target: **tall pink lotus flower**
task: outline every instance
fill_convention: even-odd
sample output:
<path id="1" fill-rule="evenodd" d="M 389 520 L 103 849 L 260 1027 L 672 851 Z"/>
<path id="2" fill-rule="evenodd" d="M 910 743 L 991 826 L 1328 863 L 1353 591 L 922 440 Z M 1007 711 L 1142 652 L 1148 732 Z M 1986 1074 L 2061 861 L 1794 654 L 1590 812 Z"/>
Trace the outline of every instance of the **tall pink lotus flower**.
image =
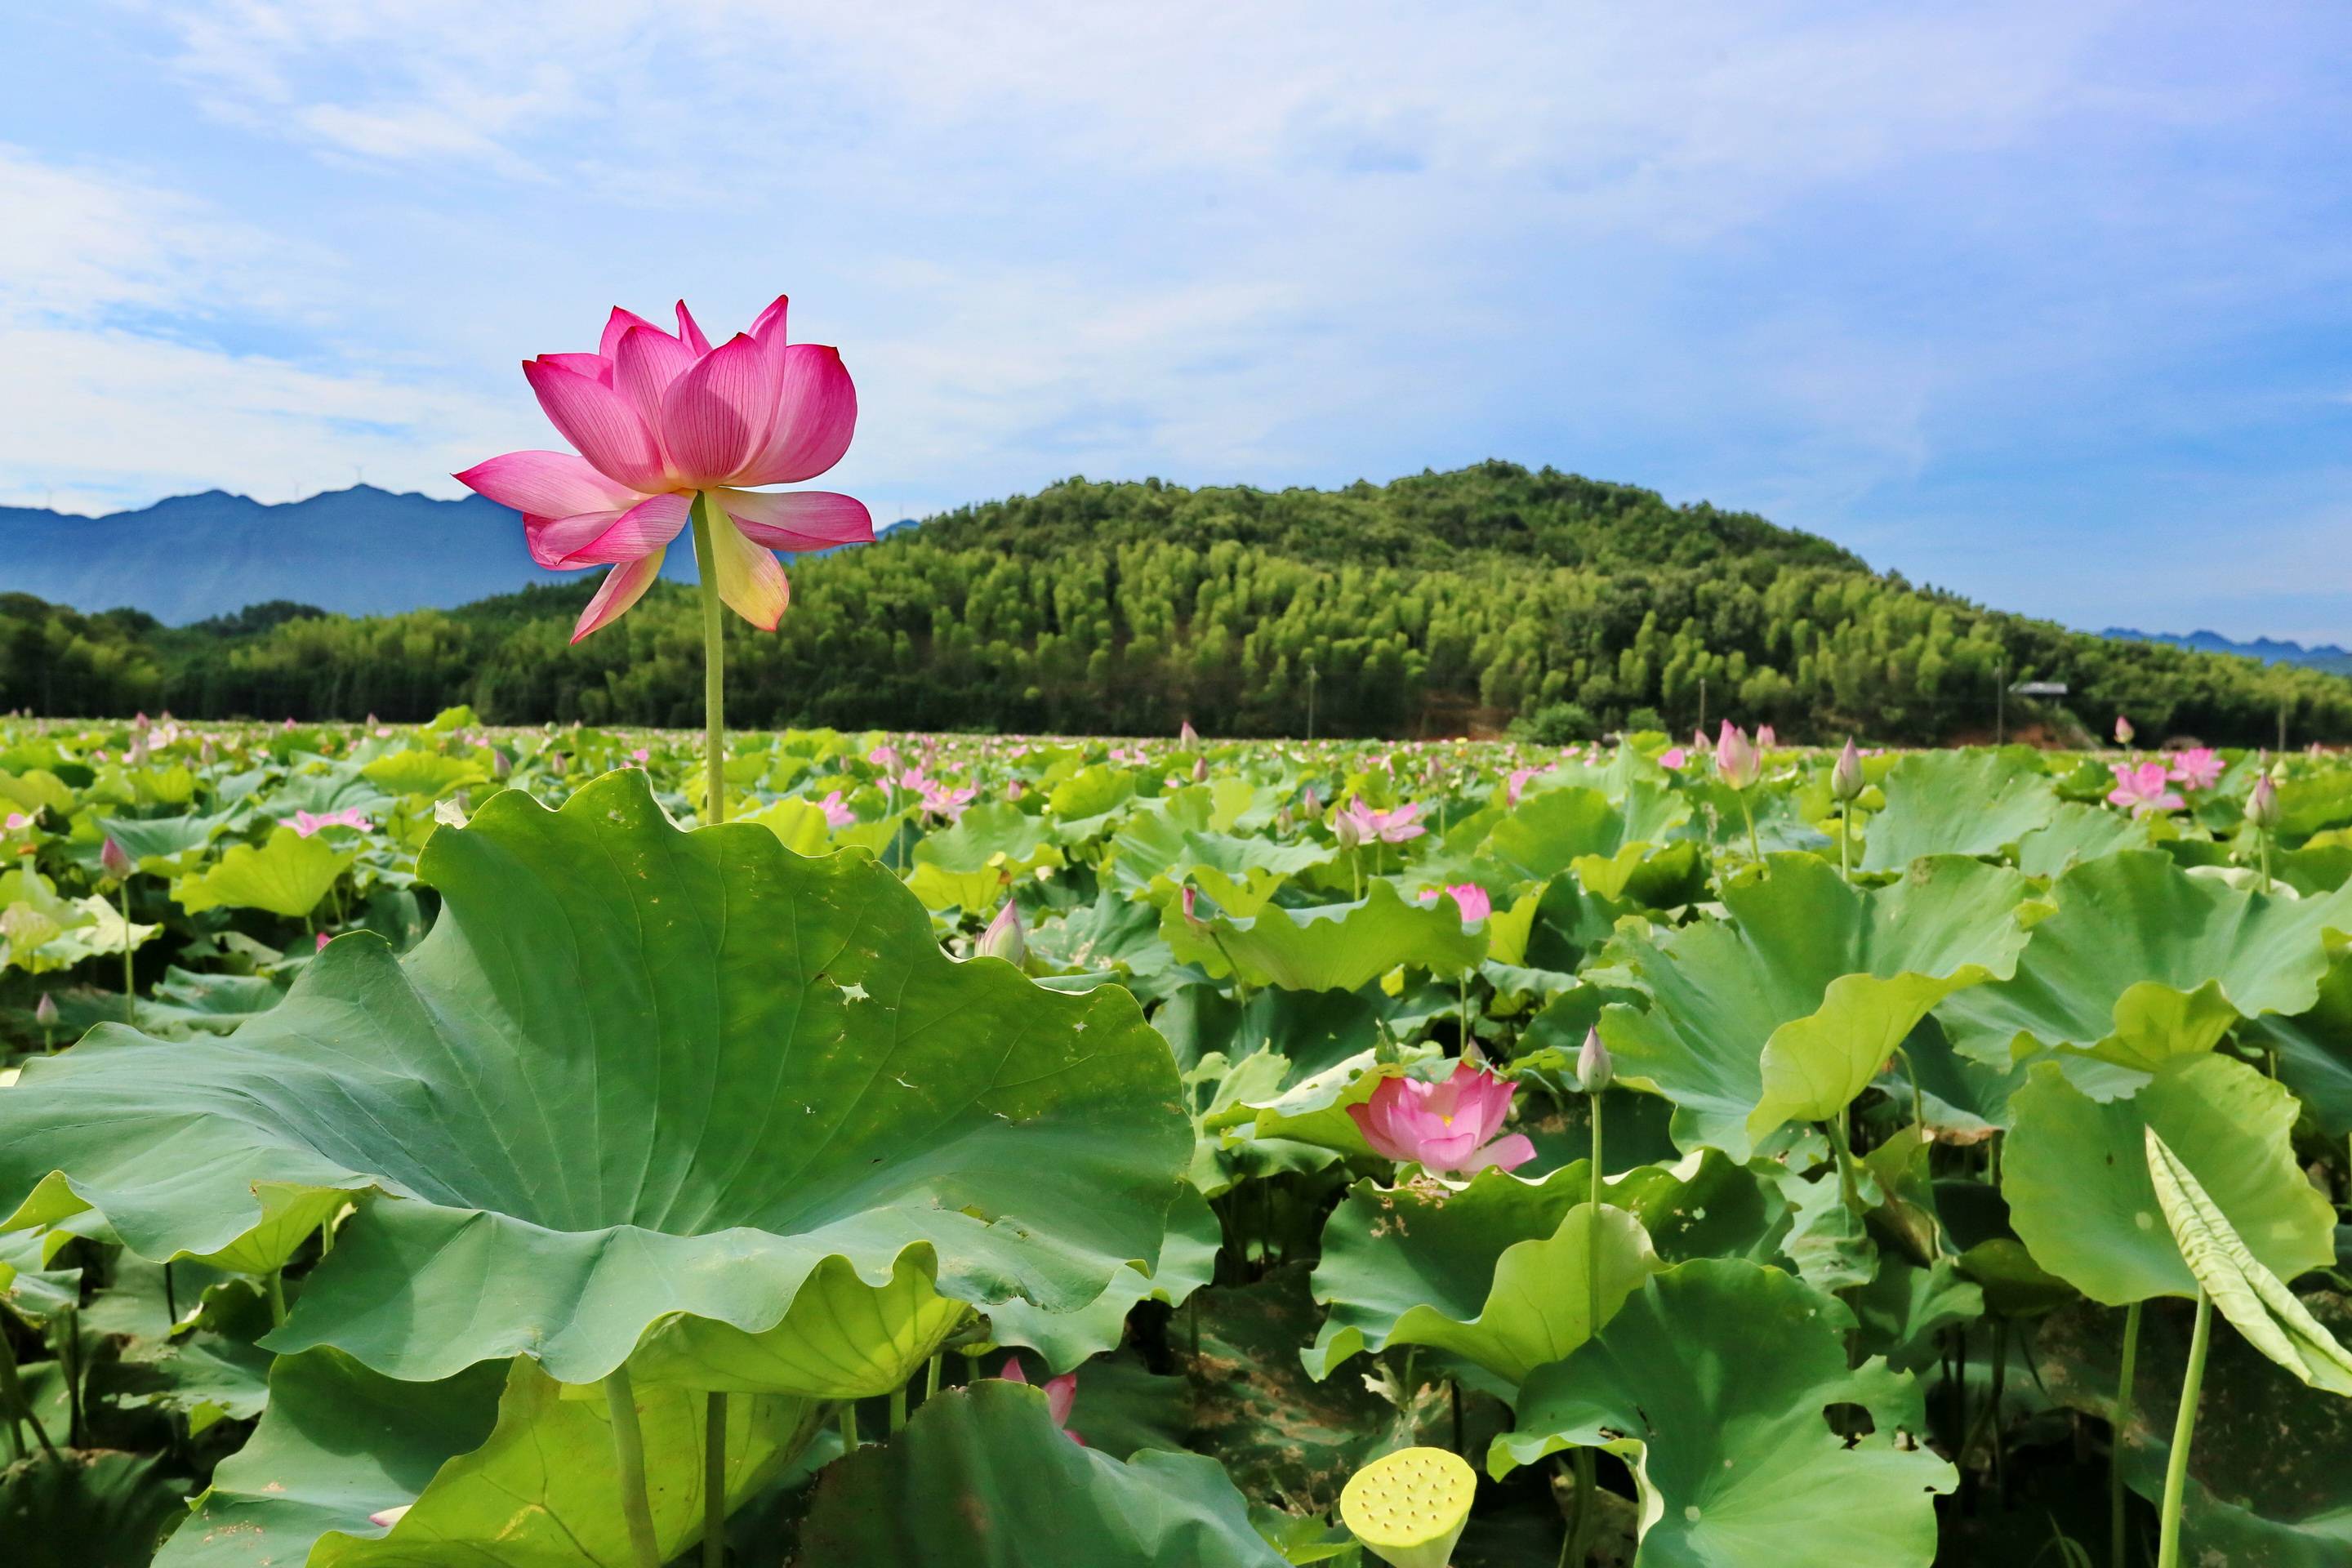
<path id="1" fill-rule="evenodd" d="M 781 296 L 744 331 L 714 349 L 680 300 L 675 334 L 626 310 L 614 308 L 595 352 L 547 354 L 525 363 L 524 373 L 549 419 L 579 454 L 526 450 L 493 458 L 455 476 L 476 491 L 522 513 L 532 558 L 550 569 L 614 566 L 573 630 L 575 642 L 625 613 L 649 587 L 699 497 L 711 527 L 711 574 L 720 598 L 748 622 L 773 630 L 789 601 L 789 584 L 774 551 L 809 552 L 873 539 L 871 517 L 862 501 L 831 492 L 766 493 L 751 488 L 811 479 L 835 465 L 850 444 L 856 415 L 855 388 L 835 348 L 785 342 L 786 300 Z"/>
<path id="2" fill-rule="evenodd" d="M 1759 752 L 1745 732 L 1725 720 L 1715 750 L 1715 758 L 1718 774 L 1732 789 L 1743 791 L 1754 785 L 1760 778 L 1761 758 Z"/>
<path id="3" fill-rule="evenodd" d="M 316 814 L 299 810 L 285 821 L 292 826 L 299 837 L 307 838 L 328 827 L 341 826 L 362 832 L 372 831 L 372 823 L 358 808 L 352 807 L 331 813 Z"/>
<path id="4" fill-rule="evenodd" d="M 1492 909 L 1491 897 L 1484 889 L 1474 884 L 1447 885 L 1442 891 L 1454 902 L 1464 924 L 1473 925 L 1488 918 Z M 1418 895 L 1418 901 L 1424 905 L 1434 905 L 1441 895 L 1438 889 L 1425 889 Z"/>
<path id="5" fill-rule="evenodd" d="M 2174 781 L 2197 790 L 2210 790 L 2218 783 L 2225 768 L 2224 761 L 2211 748 L 2197 747 L 2181 751 L 2172 760 L 2169 775 Z"/>
<path id="6" fill-rule="evenodd" d="M 1373 1151 L 1397 1162 L 1416 1162 L 1432 1173 L 1465 1174 L 1493 1166 L 1507 1171 L 1532 1159 L 1537 1152 L 1528 1138 L 1516 1133 L 1496 1139 L 1517 1086 L 1490 1075 L 1470 1062 L 1459 1062 L 1450 1079 L 1435 1084 L 1410 1078 L 1387 1078 L 1378 1085 L 1370 1102 L 1346 1108 Z"/>
<path id="7" fill-rule="evenodd" d="M 1356 796 L 1335 817 L 1335 828 L 1343 827 L 1354 835 L 1358 842 L 1402 843 L 1424 835 L 1427 828 L 1414 820 L 1420 810 L 1419 805 L 1408 803 L 1388 811 L 1376 810 Z"/>
<path id="8" fill-rule="evenodd" d="M 1073 1443 L 1085 1447 L 1084 1439 L 1068 1426 L 1068 1420 L 1074 1407 L 1076 1392 L 1076 1373 L 1073 1372 L 1051 1378 L 1043 1385 L 1049 1413 L 1055 1424 Z M 1008 1357 L 999 1375 L 1003 1380 L 1027 1384 L 1028 1381 L 1016 1357 Z"/>
<path id="9" fill-rule="evenodd" d="M 2185 804 L 2183 797 L 2168 789 L 2169 776 L 2164 763 L 2150 761 L 2135 766 L 2120 763 L 2109 764 L 2118 784 L 2105 797 L 2109 803 L 2129 808 L 2135 817 L 2153 813 L 2180 809 Z"/>

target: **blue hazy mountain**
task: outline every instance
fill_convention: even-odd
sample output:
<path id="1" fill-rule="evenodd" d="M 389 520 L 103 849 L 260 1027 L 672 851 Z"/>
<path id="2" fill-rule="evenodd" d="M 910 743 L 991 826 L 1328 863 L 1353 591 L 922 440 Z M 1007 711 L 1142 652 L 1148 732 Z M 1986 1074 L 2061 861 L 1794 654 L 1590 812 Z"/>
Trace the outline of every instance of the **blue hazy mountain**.
<path id="1" fill-rule="evenodd" d="M 168 499 L 143 509 L 92 518 L 40 509 L 0 507 L 0 592 L 21 592 L 89 611 L 129 605 L 176 626 L 274 600 L 289 600 L 352 615 L 388 614 L 425 607 L 449 607 L 559 577 L 530 561 L 518 513 L 478 496 L 446 500 L 360 485 L 289 503 L 267 504 L 219 490 Z M 692 580 L 692 552 L 682 539 L 665 562 L 665 576 Z"/>
<path id="2" fill-rule="evenodd" d="M 2269 662 L 2289 663 L 2346 675 L 2352 675 L 2352 651 L 2333 644 L 2312 647 L 2264 637 L 2244 642 L 2233 640 L 2210 630 L 2199 630 L 2189 634 L 2150 633 L 2131 628 L 2109 627 L 2100 635 L 2117 639 L 2164 644 L 2189 649 L 2248 657 Z"/>

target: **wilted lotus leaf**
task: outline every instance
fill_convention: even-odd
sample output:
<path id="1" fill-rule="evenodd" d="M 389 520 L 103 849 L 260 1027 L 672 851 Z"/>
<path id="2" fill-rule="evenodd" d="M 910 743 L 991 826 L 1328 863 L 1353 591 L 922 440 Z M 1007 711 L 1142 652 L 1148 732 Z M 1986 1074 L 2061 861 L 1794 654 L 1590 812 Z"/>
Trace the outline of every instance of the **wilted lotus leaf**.
<path id="1" fill-rule="evenodd" d="M 142 1257 L 203 1256 L 267 1268 L 345 1194 L 372 1194 L 309 1279 L 272 1349 L 333 1345 L 390 1376 L 436 1380 L 479 1361 L 529 1354 L 566 1384 L 603 1378 L 652 1334 L 645 1373 L 702 1387 L 836 1396 L 892 1387 L 955 1322 L 961 1308 L 1024 1296 L 1052 1310 L 1086 1305 L 1130 1261 L 1151 1268 L 1192 1138 L 1168 1049 L 1122 991 L 1055 996 L 1000 963 L 948 960 L 918 901 L 866 855 L 803 860 L 755 825 L 679 832 L 662 816 L 640 773 L 593 783 L 557 813 L 510 792 L 430 841 L 419 868 L 446 900 L 436 930 L 404 960 L 367 932 L 330 944 L 279 1006 L 227 1037 L 163 1045 L 110 1026 L 66 1057 L 37 1061 L 0 1101 L 0 1194 L 31 1194 L 10 1222 L 24 1226 L 95 1207 Z"/>

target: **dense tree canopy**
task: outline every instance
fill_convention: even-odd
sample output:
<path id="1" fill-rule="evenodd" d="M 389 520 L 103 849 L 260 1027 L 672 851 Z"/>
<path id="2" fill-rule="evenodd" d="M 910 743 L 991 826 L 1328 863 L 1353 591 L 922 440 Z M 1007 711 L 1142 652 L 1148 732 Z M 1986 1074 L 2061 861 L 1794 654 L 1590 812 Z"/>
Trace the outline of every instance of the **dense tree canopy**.
<path id="1" fill-rule="evenodd" d="M 1068 480 L 1032 496 L 957 510 L 863 548 L 793 563 L 793 605 L 777 634 L 730 622 L 729 713 L 737 723 L 1147 733 L 1185 720 L 1229 734 L 1318 733 L 1418 735 L 1493 731 L 1517 718 L 1573 703 L 1599 723 L 1695 724 L 1705 714 L 1776 723 L 1784 736 L 1927 742 L 1990 731 L 2000 681 L 2062 679 L 2072 689 L 2063 710 L 2011 703 L 2011 721 L 2105 727 L 2123 711 L 2149 737 L 2183 732 L 2218 742 L 2274 741 L 2283 712 L 2293 742 L 2352 736 L 2352 681 L 2312 670 L 2081 635 L 1876 574 L 1829 542 L 1706 506 L 1675 508 L 1652 492 L 1501 463 L 1334 491 L 1223 489 Z M 177 630 L 130 610 L 84 615 L 22 595 L 0 595 L 0 707 L 89 715 L 169 708 L 184 717 L 419 718 L 463 701 L 489 720 L 692 724 L 700 715 L 699 627 L 692 592 L 661 584 L 625 619 L 574 647 L 566 637 L 593 584 L 589 576 L 450 610 L 352 619 L 277 603 Z"/>

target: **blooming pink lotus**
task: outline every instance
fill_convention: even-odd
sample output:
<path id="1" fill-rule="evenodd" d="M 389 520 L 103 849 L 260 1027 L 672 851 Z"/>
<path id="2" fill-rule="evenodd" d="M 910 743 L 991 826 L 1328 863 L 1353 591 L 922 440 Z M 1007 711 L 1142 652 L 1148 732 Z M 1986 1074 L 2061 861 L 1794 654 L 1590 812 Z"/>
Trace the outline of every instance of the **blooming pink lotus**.
<path id="1" fill-rule="evenodd" d="M 855 825 L 857 819 L 855 811 L 845 801 L 843 792 L 836 788 L 816 803 L 830 829 L 838 830 Z"/>
<path id="2" fill-rule="evenodd" d="M 1474 884 L 1446 885 L 1443 893 L 1452 899 L 1459 911 L 1461 919 L 1465 925 L 1475 924 L 1489 917 L 1492 908 L 1491 898 L 1484 889 Z M 1425 889 L 1418 895 L 1418 901 L 1424 905 L 1433 905 L 1441 895 L 1438 889 Z"/>
<path id="3" fill-rule="evenodd" d="M 1687 764 L 1688 755 L 1684 748 L 1675 747 L 1667 749 L 1655 759 L 1662 767 L 1670 772 L 1679 772 Z"/>
<path id="4" fill-rule="evenodd" d="M 364 832 L 372 831 L 372 823 L 357 807 L 317 815 L 299 810 L 287 821 L 299 837 L 307 838 L 326 828 L 340 826 Z"/>
<path id="5" fill-rule="evenodd" d="M 1075 1404 L 1076 1390 L 1076 1373 L 1073 1372 L 1051 1378 L 1043 1386 L 1049 1412 L 1055 1424 L 1073 1443 L 1085 1447 L 1084 1438 L 1069 1428 L 1067 1423 Z M 999 1375 L 1003 1380 L 1027 1384 L 1028 1381 L 1016 1357 L 1008 1357 Z"/>
<path id="6" fill-rule="evenodd" d="M 1435 1084 L 1411 1078 L 1387 1078 L 1378 1085 L 1370 1102 L 1346 1108 L 1372 1150 L 1397 1162 L 1416 1162 L 1433 1173 L 1468 1173 L 1492 1166 L 1508 1171 L 1533 1159 L 1537 1151 L 1526 1136 L 1515 1133 L 1496 1139 L 1517 1088 L 1467 1062 L 1459 1062 L 1450 1079 Z"/>
<path id="7" fill-rule="evenodd" d="M 2129 808 L 2135 817 L 2147 814 L 2179 809 L 2186 804 L 2182 796 L 2168 788 L 2169 775 L 2163 763 L 2151 761 L 2135 766 L 2120 763 L 2109 764 L 2118 784 L 2105 797 L 2109 803 Z"/>
<path id="8" fill-rule="evenodd" d="M 2181 751 L 2172 760 L 2169 777 L 2176 782 L 2196 790 L 2210 790 L 2217 784 L 2225 768 L 2224 761 L 2210 748 L 2198 747 Z"/>
<path id="9" fill-rule="evenodd" d="M 555 569 L 614 566 L 574 627 L 575 642 L 625 613 L 649 587 L 698 498 L 708 498 L 715 586 L 722 600 L 752 625 L 773 630 L 789 601 L 789 584 L 773 551 L 814 551 L 873 539 L 870 513 L 853 497 L 827 492 L 772 493 L 748 488 L 807 480 L 834 467 L 850 445 L 856 415 L 855 388 L 835 348 L 785 342 L 786 299 L 779 296 L 745 331 L 714 349 L 680 300 L 674 334 L 625 310 L 614 308 L 595 352 L 541 355 L 522 366 L 545 414 L 579 454 L 524 450 L 493 458 L 455 476 L 473 489 L 523 514 L 530 552 L 541 565 Z"/>
<path id="10" fill-rule="evenodd" d="M 1420 810 L 1419 805 L 1409 803 L 1386 811 L 1371 808 L 1360 797 L 1355 797 L 1339 814 L 1335 827 L 1343 826 L 1360 842 L 1402 843 L 1424 835 L 1427 828 L 1414 820 Z"/>
<path id="11" fill-rule="evenodd" d="M 1511 770 L 1507 776 L 1507 803 L 1515 807 L 1519 802 L 1525 788 L 1528 782 L 1542 773 L 1549 771 L 1549 767 L 1521 767 Z"/>

